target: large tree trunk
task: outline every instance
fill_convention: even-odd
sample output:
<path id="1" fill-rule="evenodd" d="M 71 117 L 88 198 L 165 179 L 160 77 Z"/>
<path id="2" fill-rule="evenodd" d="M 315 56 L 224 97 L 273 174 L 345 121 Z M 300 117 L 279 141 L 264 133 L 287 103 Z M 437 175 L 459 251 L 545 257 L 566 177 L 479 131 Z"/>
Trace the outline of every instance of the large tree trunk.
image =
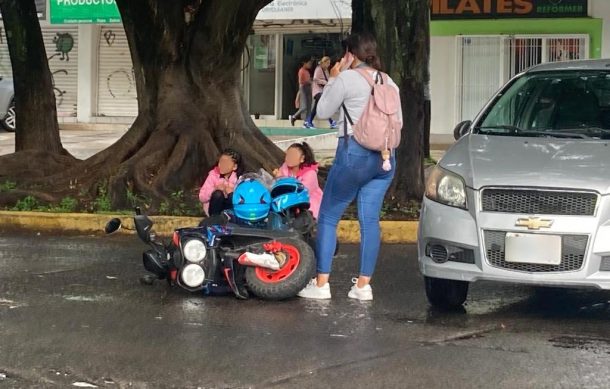
<path id="1" fill-rule="evenodd" d="M 135 122 L 126 134 L 109 148 L 57 174 L 34 180 L 34 184 L 49 188 L 57 200 L 68 193 L 88 193 L 95 198 L 98 188 L 106 186 L 114 207 L 128 206 L 128 192 L 152 200 L 153 204 L 168 198 L 170 193 L 180 191 L 189 195 L 201 184 L 207 172 L 216 162 L 222 149 L 230 147 L 242 153 L 245 169 L 252 170 L 262 167 L 270 171 L 281 163 L 283 154 L 255 125 L 245 107 L 240 83 L 241 57 L 258 11 L 272 0 L 208 0 L 204 1 L 128 0 L 117 0 L 130 48 L 137 87 L 139 111 Z"/>
<path id="2" fill-rule="evenodd" d="M 118 169 L 111 175 L 110 188 L 114 201 L 118 206 L 122 203 L 128 190 L 163 197 L 172 190 L 180 188 L 190 189 L 199 184 L 207 172 L 215 163 L 222 148 L 231 147 L 241 152 L 247 169 L 264 167 L 271 170 L 281 161 L 282 153 L 272 142 L 257 129 L 244 106 L 240 81 L 241 56 L 258 11 L 271 0 L 221 0 L 169 2 L 162 0 L 117 0 L 130 46 L 138 91 L 139 114 L 135 124 L 126 136 L 130 141 L 120 141 L 110 152 L 121 161 Z"/>
<path id="3" fill-rule="evenodd" d="M 397 170 L 395 179 L 388 195 L 398 204 L 403 204 L 410 200 L 420 200 L 424 191 L 423 159 L 424 155 L 424 88 L 429 79 L 429 0 L 353 0 L 353 13 L 352 28 L 353 32 L 368 31 L 376 36 L 384 70 L 388 72 L 400 88 L 404 123 L 401 144 L 397 152 Z"/>
<path id="4" fill-rule="evenodd" d="M 61 144 L 57 120 L 56 103 L 53 89 L 52 80 L 34 0 L 0 0 L 0 9 L 7 37 L 13 73 L 13 80 L 15 92 L 16 115 L 18 128 L 15 135 L 16 151 L 22 151 L 41 152 L 53 154 L 68 154 Z"/>

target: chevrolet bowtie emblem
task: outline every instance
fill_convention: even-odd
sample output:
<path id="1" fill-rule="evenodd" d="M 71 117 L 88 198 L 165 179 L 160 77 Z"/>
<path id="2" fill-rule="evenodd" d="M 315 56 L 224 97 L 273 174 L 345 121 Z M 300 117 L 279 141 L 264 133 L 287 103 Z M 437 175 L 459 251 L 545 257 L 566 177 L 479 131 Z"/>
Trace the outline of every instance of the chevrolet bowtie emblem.
<path id="1" fill-rule="evenodd" d="M 538 230 L 542 228 L 549 228 L 553 225 L 553 220 L 547 219 L 542 219 L 538 217 L 531 217 L 527 218 L 519 218 L 515 225 L 518 227 L 526 227 L 530 230 Z"/>

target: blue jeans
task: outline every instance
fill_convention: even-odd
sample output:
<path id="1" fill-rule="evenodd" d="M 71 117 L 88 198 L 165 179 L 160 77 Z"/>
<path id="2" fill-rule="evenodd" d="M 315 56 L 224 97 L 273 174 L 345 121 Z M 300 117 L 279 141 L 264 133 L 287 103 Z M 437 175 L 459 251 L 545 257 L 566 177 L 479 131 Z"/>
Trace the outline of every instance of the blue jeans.
<path id="1" fill-rule="evenodd" d="M 330 171 L 325 187 L 318 220 L 317 247 L 317 270 L 319 274 L 330 274 L 333 256 L 336 246 L 337 226 L 347 207 L 356 199 L 358 208 L 358 215 L 361 233 L 360 252 L 360 275 L 371 277 L 374 271 L 380 247 L 380 213 L 384 198 L 394 176 L 395 170 L 395 157 L 391 158 L 392 170 L 387 172 L 382 169 L 382 158 L 380 152 L 369 150 L 359 145 L 351 136 L 346 144 L 344 139 L 340 137 L 334 164 Z"/>

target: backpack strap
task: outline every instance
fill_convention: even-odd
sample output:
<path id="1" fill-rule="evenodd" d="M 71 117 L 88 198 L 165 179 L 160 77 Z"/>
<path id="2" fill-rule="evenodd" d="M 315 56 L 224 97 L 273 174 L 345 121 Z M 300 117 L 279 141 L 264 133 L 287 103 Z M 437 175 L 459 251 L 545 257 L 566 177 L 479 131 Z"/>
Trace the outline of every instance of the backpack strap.
<path id="1" fill-rule="evenodd" d="M 348 135 L 347 122 L 349 121 L 351 127 L 352 125 L 352 128 L 354 124 L 352 119 L 348 112 L 348 111 L 344 103 L 342 103 L 342 107 L 344 112 L 344 139 L 347 144 L 348 140 Z"/>
<path id="2" fill-rule="evenodd" d="M 380 71 L 377 71 L 377 73 L 374 79 L 366 68 L 356 68 L 352 70 L 356 70 L 359 74 L 365 78 L 371 87 L 372 87 L 376 84 L 382 84 L 387 83 L 387 74 L 384 73 Z"/>

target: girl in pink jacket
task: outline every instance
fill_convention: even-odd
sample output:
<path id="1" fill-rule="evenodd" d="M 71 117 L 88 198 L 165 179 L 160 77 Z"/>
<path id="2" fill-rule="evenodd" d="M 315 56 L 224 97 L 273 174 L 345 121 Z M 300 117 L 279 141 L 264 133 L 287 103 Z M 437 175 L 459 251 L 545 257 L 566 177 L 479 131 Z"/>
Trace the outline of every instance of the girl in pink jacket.
<path id="1" fill-rule="evenodd" d="M 204 210 L 208 216 L 219 215 L 225 210 L 232 209 L 232 195 L 241 171 L 241 164 L 242 166 L 241 156 L 237 151 L 230 149 L 224 149 L 219 159 L 217 164 L 209 173 L 199 193 L 199 198 L 202 203 Z"/>
<path id="2" fill-rule="evenodd" d="M 284 164 L 273 172 L 276 177 L 296 177 L 308 190 L 310 197 L 310 210 L 315 218 L 317 219 L 320 207 L 323 192 L 319 185 L 317 176 L 318 168 L 313 151 L 306 142 L 293 144 L 287 149 Z"/>

